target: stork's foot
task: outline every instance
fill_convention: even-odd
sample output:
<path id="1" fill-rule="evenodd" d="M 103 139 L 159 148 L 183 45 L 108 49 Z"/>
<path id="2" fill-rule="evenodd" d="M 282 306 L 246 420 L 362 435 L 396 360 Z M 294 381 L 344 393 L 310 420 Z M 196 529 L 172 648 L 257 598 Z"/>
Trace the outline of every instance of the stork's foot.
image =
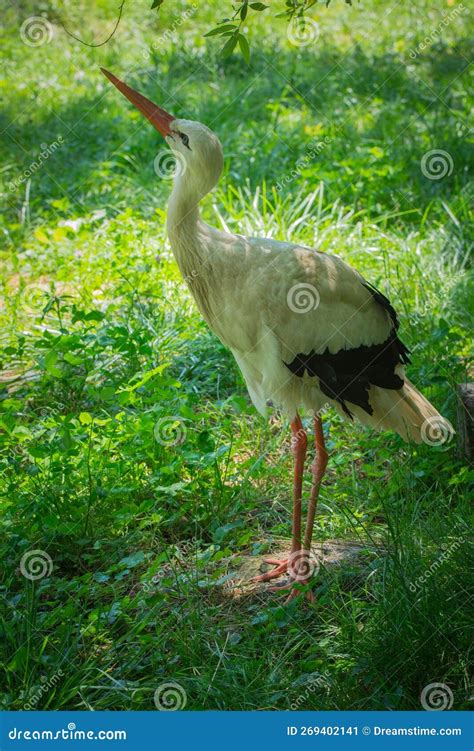
<path id="1" fill-rule="evenodd" d="M 280 576 L 288 571 L 289 562 L 290 558 L 280 559 L 271 558 L 263 559 L 265 563 L 276 566 L 273 570 L 257 576 L 253 577 L 253 580 L 257 582 L 264 582 L 269 581 Z"/>
<path id="2" fill-rule="evenodd" d="M 286 598 L 285 603 L 286 604 L 290 602 L 297 597 L 302 594 L 302 589 L 295 586 L 295 580 L 289 580 L 286 584 L 269 588 L 271 592 L 289 591 L 288 597 Z M 304 596 L 310 603 L 314 604 L 316 600 L 314 593 L 310 590 L 304 591 Z M 308 584 L 311 578 L 311 577 L 304 579 L 299 578 L 298 583 L 302 585 Z"/>
<path id="3" fill-rule="evenodd" d="M 288 582 L 270 588 L 270 591 L 275 592 L 285 591 L 289 590 L 289 594 L 286 602 L 290 602 L 301 593 L 301 588 L 294 585 L 297 584 L 304 585 L 309 583 L 313 575 L 319 568 L 318 562 L 309 550 L 300 549 L 292 552 L 287 559 L 278 559 L 272 558 L 264 559 L 265 563 L 275 565 L 274 569 L 261 575 L 254 577 L 254 581 L 265 582 L 279 577 L 284 574 L 288 574 Z M 313 603 L 315 602 L 315 595 L 308 589 L 304 594 L 306 599 Z"/>

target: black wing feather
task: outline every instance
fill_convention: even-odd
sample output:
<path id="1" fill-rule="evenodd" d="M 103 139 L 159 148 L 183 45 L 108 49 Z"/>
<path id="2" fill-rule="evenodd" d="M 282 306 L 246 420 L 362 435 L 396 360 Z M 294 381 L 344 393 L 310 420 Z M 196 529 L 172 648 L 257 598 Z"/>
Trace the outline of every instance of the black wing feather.
<path id="1" fill-rule="evenodd" d="M 399 324 L 397 314 L 387 297 L 369 283 L 362 283 L 372 294 L 376 302 L 384 308 L 389 314 L 393 325 L 389 336 L 384 343 L 372 345 L 362 345 L 356 348 L 344 349 L 336 353 L 330 353 L 328 349 L 320 355 L 312 351 L 308 354 L 297 354 L 292 363 L 285 363 L 289 370 L 299 377 L 303 377 L 305 373 L 318 378 L 321 390 L 325 395 L 339 403 L 344 411 L 349 417 L 353 417 L 347 406 L 346 401 L 359 406 L 370 415 L 373 411 L 368 399 L 369 390 L 371 385 L 394 390 L 402 388 L 404 380 L 394 372 L 397 365 L 410 363 L 409 351 L 396 334 Z"/>

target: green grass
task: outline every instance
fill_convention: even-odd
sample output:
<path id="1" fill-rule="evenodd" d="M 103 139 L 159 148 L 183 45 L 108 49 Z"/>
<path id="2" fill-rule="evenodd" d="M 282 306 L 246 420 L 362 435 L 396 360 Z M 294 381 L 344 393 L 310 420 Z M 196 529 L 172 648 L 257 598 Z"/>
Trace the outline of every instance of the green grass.
<path id="1" fill-rule="evenodd" d="M 407 446 L 396 436 L 371 432 L 327 412 L 325 421 L 331 458 L 316 521 L 315 538 L 358 540 L 366 549 L 359 562 L 321 571 L 316 580 L 317 606 L 283 605 L 280 595 L 231 598 L 228 579 L 243 556 L 262 556 L 277 538 L 289 537 L 291 460 L 286 426 L 277 419 L 268 425 L 254 412 L 233 359 L 203 324 L 180 277 L 165 238 L 164 217 L 170 182 L 156 177 L 152 160 L 164 148 L 157 135 L 97 71 L 103 64 L 177 115 L 202 120 L 217 131 L 227 156 L 223 180 L 203 208 L 206 220 L 240 232 L 294 239 L 340 255 L 390 295 L 401 316 L 403 340 L 414 349 L 409 374 L 450 421 L 456 422 L 456 384 L 469 379 L 469 257 L 473 237 L 469 175 L 469 33 L 467 11 L 445 27 L 442 37 L 414 59 L 409 54 L 438 24 L 449 6 L 440 0 L 399 6 L 389 15 L 390 2 L 376 3 L 376 10 L 348 9 L 341 3 L 314 10 L 322 29 L 318 43 L 301 49 L 289 46 L 283 21 L 258 20 L 249 33 L 253 56 L 248 68 L 238 55 L 224 61 L 218 56 L 219 41 L 202 38 L 222 12 L 211 2 L 179 26 L 176 44 L 161 37 L 189 3 L 166 1 L 160 18 L 149 11 L 149 2 L 130 3 L 115 37 L 104 48 L 86 48 L 61 32 L 60 18 L 90 41 L 105 37 L 116 14 L 116 2 L 78 3 L 66 11 L 52 0 L 41 5 L 55 25 L 51 43 L 32 48 L 20 41 L 19 25 L 39 9 L 28 1 L 7 12 L 1 44 L 6 61 L 2 75 L 2 262 L 0 431 L 3 707 L 57 709 L 154 709 L 154 689 L 168 681 L 180 683 L 191 709 L 420 709 L 420 691 L 429 683 L 443 682 L 453 691 L 455 709 L 468 708 L 469 620 L 471 591 L 468 578 L 469 472 L 453 441 L 439 447 Z M 32 548 L 47 552 L 54 564 L 50 575 L 31 582 L 20 572 L 21 557 Z M 444 179 L 430 180 L 421 173 L 420 160 L 431 148 L 448 151 L 454 168 Z M 157 424 L 171 416 L 182 440 L 172 445 L 156 441 Z M 64 140 L 27 179 L 24 172 L 59 135 Z M 314 140 L 326 145 L 308 158 Z"/>

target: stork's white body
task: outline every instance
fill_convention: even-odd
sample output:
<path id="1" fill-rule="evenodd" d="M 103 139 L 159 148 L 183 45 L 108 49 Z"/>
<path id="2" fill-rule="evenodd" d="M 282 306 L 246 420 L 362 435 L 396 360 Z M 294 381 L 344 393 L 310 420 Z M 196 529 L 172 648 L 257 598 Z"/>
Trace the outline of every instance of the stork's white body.
<path id="1" fill-rule="evenodd" d="M 202 221 L 196 201 L 189 200 L 192 187 L 185 175 L 176 179 L 168 210 L 168 230 L 172 249 L 184 278 L 203 316 L 219 338 L 232 352 L 244 377 L 252 401 L 260 413 L 265 415 L 270 401 L 292 420 L 300 406 L 317 414 L 325 404 L 331 404 L 343 417 L 347 417 L 340 405 L 321 391 L 318 380 L 309 376 L 297 377 L 286 366 L 300 353 L 327 351 L 331 353 L 386 342 L 394 325 L 387 311 L 377 303 L 361 275 L 338 257 L 295 244 L 233 234 L 212 228 Z M 378 429 L 387 428 L 395 430 L 406 439 L 420 441 L 420 429 L 424 419 L 439 414 L 405 378 L 403 365 L 399 365 L 397 371 L 404 380 L 404 387 L 396 392 L 371 385 L 368 399 L 373 409 L 372 416 L 356 405 L 350 404 L 350 411 L 364 423 Z"/>
<path id="2" fill-rule="evenodd" d="M 203 316 L 223 343 L 231 349 L 245 379 L 251 398 L 258 411 L 265 415 L 268 401 L 278 406 L 293 420 L 300 405 L 317 414 L 328 400 L 344 416 L 358 419 L 377 428 L 391 428 L 407 440 L 421 441 L 423 424 L 430 419 L 443 419 L 434 408 L 405 378 L 403 364 L 409 361 L 406 348 L 397 338 L 398 319 L 390 302 L 341 259 L 298 245 L 222 232 L 207 225 L 200 219 L 199 202 L 218 182 L 223 166 L 222 147 L 216 135 L 202 123 L 175 118 L 103 68 L 104 75 L 138 108 L 164 137 L 179 161 L 168 210 L 167 227 L 173 252 Z"/>

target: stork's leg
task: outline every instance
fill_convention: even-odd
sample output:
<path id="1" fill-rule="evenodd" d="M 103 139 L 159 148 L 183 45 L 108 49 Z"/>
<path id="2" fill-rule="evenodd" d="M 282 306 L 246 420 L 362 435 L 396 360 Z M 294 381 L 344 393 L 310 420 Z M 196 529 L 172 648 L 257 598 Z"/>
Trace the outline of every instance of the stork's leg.
<path id="1" fill-rule="evenodd" d="M 322 422 L 319 416 L 315 414 L 314 421 L 314 427 L 315 447 L 316 451 L 314 461 L 312 465 L 313 482 L 307 516 L 303 549 L 309 552 L 311 547 L 315 513 L 321 484 L 327 467 L 328 459 L 328 455 L 325 444 Z"/>
<path id="2" fill-rule="evenodd" d="M 328 455 L 325 445 L 322 422 L 318 415 L 314 417 L 314 432 L 316 453 L 312 468 L 313 481 L 308 508 L 303 546 L 297 555 L 293 557 L 292 564 L 290 568 L 290 581 L 282 587 L 276 589 L 290 589 L 290 593 L 287 601 L 290 601 L 299 594 L 299 589 L 294 587 L 294 581 L 304 584 L 308 582 L 313 574 L 316 563 L 311 555 L 311 546 L 315 514 L 321 483 L 325 473 L 328 461 Z M 308 591 L 305 596 L 312 602 L 315 600 L 313 592 Z"/>
<path id="3" fill-rule="evenodd" d="M 307 437 L 301 419 L 297 413 L 295 418 L 291 423 L 292 438 L 291 439 L 291 447 L 295 457 L 294 470 L 293 493 L 292 538 L 292 543 L 290 556 L 300 550 L 301 546 L 301 518 L 302 496 L 303 475 L 307 446 Z M 264 561 L 277 567 L 273 570 L 264 574 L 254 577 L 254 581 L 268 581 L 287 572 L 290 558 L 282 559 L 269 558 Z"/>

